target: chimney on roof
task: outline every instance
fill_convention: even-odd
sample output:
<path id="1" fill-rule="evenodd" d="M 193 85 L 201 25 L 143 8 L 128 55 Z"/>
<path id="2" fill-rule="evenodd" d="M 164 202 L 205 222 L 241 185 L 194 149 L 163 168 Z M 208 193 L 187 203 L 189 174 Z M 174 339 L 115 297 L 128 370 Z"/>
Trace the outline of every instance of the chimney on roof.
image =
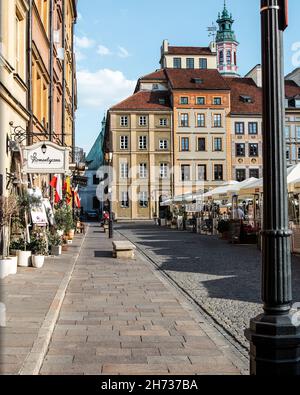
<path id="1" fill-rule="evenodd" d="M 168 40 L 164 39 L 166 40 L 163 40 L 162 48 L 162 52 L 163 54 L 167 53 L 169 49 L 169 45 Z"/>
<path id="2" fill-rule="evenodd" d="M 166 66 L 166 59 L 165 55 L 168 53 L 169 49 L 169 44 L 168 40 L 164 39 L 161 48 L 161 58 L 160 60 L 161 68 L 165 68 Z"/>
<path id="3" fill-rule="evenodd" d="M 217 52 L 216 43 L 215 41 L 212 41 L 209 46 L 212 53 L 216 53 Z"/>
<path id="4" fill-rule="evenodd" d="M 245 78 L 252 78 L 256 85 L 261 88 L 262 86 L 262 68 L 260 64 L 258 64 L 250 71 L 245 75 Z"/>

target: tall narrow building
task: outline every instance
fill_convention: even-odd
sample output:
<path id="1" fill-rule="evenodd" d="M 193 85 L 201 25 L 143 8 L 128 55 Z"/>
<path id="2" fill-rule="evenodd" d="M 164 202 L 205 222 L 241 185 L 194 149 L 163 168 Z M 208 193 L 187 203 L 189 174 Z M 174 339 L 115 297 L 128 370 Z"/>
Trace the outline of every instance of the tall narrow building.
<path id="1" fill-rule="evenodd" d="M 232 16 L 228 11 L 226 7 L 226 3 L 224 0 L 224 8 L 222 14 L 219 15 L 217 22 L 219 26 L 216 39 L 217 53 L 217 66 L 220 73 L 224 76 L 239 77 L 238 71 L 237 60 L 237 52 L 239 44 L 236 39 L 235 32 L 231 29 L 234 22 Z"/>

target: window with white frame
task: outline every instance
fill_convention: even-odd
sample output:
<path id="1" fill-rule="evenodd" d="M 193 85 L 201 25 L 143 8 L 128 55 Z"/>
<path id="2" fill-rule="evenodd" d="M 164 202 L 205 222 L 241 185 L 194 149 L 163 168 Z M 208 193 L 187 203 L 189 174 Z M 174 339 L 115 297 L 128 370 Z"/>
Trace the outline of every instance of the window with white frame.
<path id="1" fill-rule="evenodd" d="M 168 140 L 163 139 L 159 141 L 159 149 L 162 150 L 166 150 L 168 147 Z"/>
<path id="2" fill-rule="evenodd" d="M 168 178 L 168 164 L 166 163 L 161 163 L 160 166 L 160 178 Z"/>
<path id="3" fill-rule="evenodd" d="M 139 119 L 139 126 L 147 126 L 147 116 L 140 116 Z"/>
<path id="4" fill-rule="evenodd" d="M 205 127 L 205 114 L 197 114 L 197 127 Z"/>
<path id="5" fill-rule="evenodd" d="M 128 148 L 128 136 L 121 136 L 120 139 L 120 149 L 123 150 L 127 150 Z"/>
<path id="6" fill-rule="evenodd" d="M 139 136 L 139 149 L 143 150 L 147 149 L 147 136 Z"/>
<path id="7" fill-rule="evenodd" d="M 142 178 L 147 178 L 148 174 L 147 169 L 147 164 L 145 163 L 140 163 L 139 168 L 139 177 Z"/>
<path id="8" fill-rule="evenodd" d="M 187 114 L 181 114 L 180 117 L 180 126 L 183 127 L 188 127 L 189 125 L 189 115 Z"/>
<path id="9" fill-rule="evenodd" d="M 140 207 L 145 208 L 149 207 L 148 206 L 148 193 L 144 191 L 142 191 L 141 193 L 140 191 L 139 197 L 139 201 Z"/>
<path id="10" fill-rule="evenodd" d="M 128 208 L 129 206 L 129 196 L 128 192 L 121 192 L 121 207 L 124 208 Z"/>
<path id="11" fill-rule="evenodd" d="M 161 118 L 160 121 L 160 126 L 166 127 L 167 125 L 167 119 L 165 118 Z"/>
<path id="12" fill-rule="evenodd" d="M 120 163 L 120 178 L 123 179 L 128 179 L 128 173 L 129 175 L 128 168 L 128 163 L 124 162 Z"/>
<path id="13" fill-rule="evenodd" d="M 219 128 L 217 127 L 222 127 L 222 115 L 220 114 L 214 114 L 213 121 L 214 127 Z"/>
<path id="14" fill-rule="evenodd" d="M 127 127 L 129 123 L 128 120 L 128 116 L 121 116 L 120 119 L 120 126 L 123 127 Z"/>

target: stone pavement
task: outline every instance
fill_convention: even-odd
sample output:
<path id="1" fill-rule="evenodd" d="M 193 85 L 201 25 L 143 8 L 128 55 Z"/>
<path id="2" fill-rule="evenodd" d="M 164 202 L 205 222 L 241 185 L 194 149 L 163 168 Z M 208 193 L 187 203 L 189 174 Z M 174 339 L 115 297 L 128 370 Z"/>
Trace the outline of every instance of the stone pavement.
<path id="1" fill-rule="evenodd" d="M 56 321 L 59 306 L 63 299 L 64 292 L 71 276 L 75 261 L 79 253 L 81 245 L 83 241 L 83 236 L 76 236 L 74 243 L 69 246 L 68 252 L 64 252 L 63 256 L 58 258 L 50 257 L 45 260 L 45 264 L 43 268 L 38 270 L 33 268 L 18 268 L 17 275 L 7 277 L 5 280 L 1 280 L 1 296 L 0 301 L 6 305 L 6 328 L 0 328 L 1 343 L 0 352 L 0 374 L 18 374 L 32 371 L 32 364 L 37 366 L 40 358 L 47 349 L 43 350 L 43 347 L 47 347 L 49 334 L 51 336 L 51 330 Z"/>
<path id="2" fill-rule="evenodd" d="M 172 230 L 165 227 L 158 227 L 150 223 L 135 224 L 125 223 L 117 226 L 120 232 L 138 246 L 162 271 L 168 275 L 223 328 L 242 346 L 247 354 L 249 345 L 244 335 L 244 329 L 249 326 L 250 319 L 262 312 L 260 285 L 261 281 L 261 254 L 255 245 L 233 245 L 214 236 L 199 235 L 187 232 Z M 293 257 L 292 263 L 293 277 L 293 295 L 295 302 L 300 301 L 300 257 Z"/>
<path id="3" fill-rule="evenodd" d="M 49 347 L 40 371 L 41 375 L 56 374 L 103 374 L 114 375 L 123 374 L 127 375 L 150 374 L 244 374 L 247 365 L 219 333 L 215 331 L 181 294 L 172 286 L 138 253 L 135 261 L 118 261 L 112 257 L 112 244 L 96 224 L 90 228 L 74 270 Z M 116 233 L 114 238 L 123 239 Z"/>

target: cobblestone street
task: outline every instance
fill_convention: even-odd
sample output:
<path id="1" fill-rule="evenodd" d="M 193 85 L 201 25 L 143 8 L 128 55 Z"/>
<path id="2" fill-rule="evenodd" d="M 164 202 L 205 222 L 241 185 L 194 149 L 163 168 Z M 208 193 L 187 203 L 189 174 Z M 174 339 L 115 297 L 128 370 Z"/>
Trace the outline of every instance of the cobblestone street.
<path id="1" fill-rule="evenodd" d="M 168 374 L 199 374 L 239 375 L 248 373 L 248 362 L 206 319 L 178 290 L 137 251 L 135 260 L 118 260 L 112 257 L 112 243 L 97 224 L 90 226 L 85 237 L 77 237 L 69 255 L 54 260 L 50 259 L 42 269 L 36 272 L 31 268 L 21 270 L 16 276 L 8 277 L 4 282 L 7 307 L 7 327 L 3 329 L 4 346 L 1 350 L 0 372 L 14 374 L 66 374 L 91 375 L 107 374 L 111 375 Z M 158 232 L 154 227 L 138 228 L 136 233 L 153 231 Z M 33 281 L 41 286 L 34 286 L 30 281 L 32 273 L 36 274 Z M 115 231 L 115 240 L 123 240 L 121 234 Z M 66 270 L 66 274 L 62 278 L 62 270 Z M 32 303 L 34 297 L 39 303 Z"/>
<path id="2" fill-rule="evenodd" d="M 124 224 L 118 225 L 119 231 L 133 242 L 181 287 L 219 324 L 229 332 L 243 347 L 248 348 L 248 343 L 243 334 L 244 330 L 249 324 L 250 319 L 261 312 L 260 284 L 261 278 L 261 254 L 254 245 L 232 245 L 213 236 L 206 236 L 168 229 L 163 227 L 157 227 L 150 223 L 144 224 Z M 293 257 L 293 293 L 294 301 L 300 301 L 300 261 L 299 257 Z"/>

